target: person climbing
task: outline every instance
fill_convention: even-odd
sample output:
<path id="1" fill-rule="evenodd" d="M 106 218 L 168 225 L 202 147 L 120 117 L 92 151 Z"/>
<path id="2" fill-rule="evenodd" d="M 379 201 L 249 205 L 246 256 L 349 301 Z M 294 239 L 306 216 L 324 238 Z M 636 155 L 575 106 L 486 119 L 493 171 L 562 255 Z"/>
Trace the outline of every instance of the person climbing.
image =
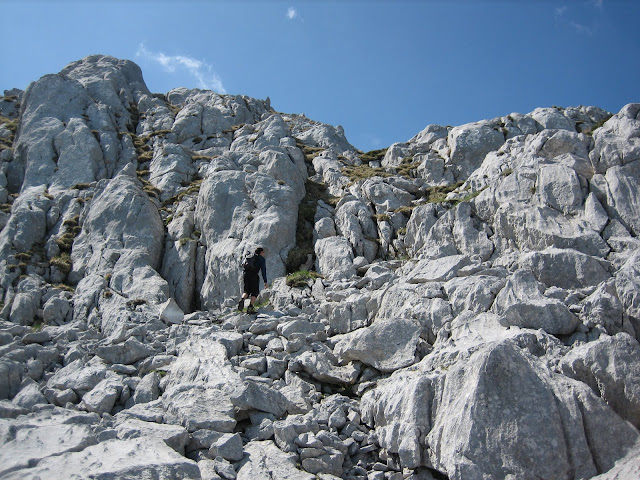
<path id="1" fill-rule="evenodd" d="M 251 314 L 256 312 L 254 306 L 256 300 L 259 293 L 259 273 L 261 272 L 264 283 L 264 288 L 268 287 L 266 268 L 266 262 L 264 256 L 264 249 L 260 247 L 255 250 L 254 255 L 247 257 L 243 264 L 243 293 L 240 301 L 238 305 L 238 310 L 243 311 L 245 304 L 245 300 L 250 297 L 250 304 L 246 312 Z"/>

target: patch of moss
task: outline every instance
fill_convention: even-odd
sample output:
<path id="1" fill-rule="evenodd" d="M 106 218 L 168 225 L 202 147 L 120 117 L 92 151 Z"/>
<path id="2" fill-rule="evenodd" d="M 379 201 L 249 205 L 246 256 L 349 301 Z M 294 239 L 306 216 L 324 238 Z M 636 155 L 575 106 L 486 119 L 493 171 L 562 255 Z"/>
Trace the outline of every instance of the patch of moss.
<path id="1" fill-rule="evenodd" d="M 308 286 L 308 280 L 314 280 L 318 278 L 323 278 L 322 276 L 313 271 L 301 270 L 289 274 L 286 278 L 286 284 L 291 287 L 300 288 Z"/>
<path id="2" fill-rule="evenodd" d="M 310 162 L 317 156 L 322 152 L 326 150 L 325 148 L 321 147 L 317 147 L 309 146 L 301 142 L 300 140 L 296 139 L 296 144 L 302 151 L 305 157 L 305 161 Z"/>
<path id="3" fill-rule="evenodd" d="M 51 285 L 55 288 L 67 291 L 71 293 L 73 293 L 75 292 L 75 288 L 71 286 L 65 284 L 59 283 L 61 284 L 57 284 Z"/>
<path id="4" fill-rule="evenodd" d="M 336 206 L 338 199 L 329 194 L 325 185 L 308 179 L 305 184 L 306 194 L 299 206 L 296 228 L 296 246 L 289 251 L 285 265 L 287 273 L 291 273 L 300 269 L 301 265 L 306 263 L 310 254 L 314 255 L 313 240 L 313 230 L 316 210 L 318 200 L 322 200 L 327 204 Z"/>
<path id="5" fill-rule="evenodd" d="M 392 176 L 391 174 L 387 172 L 382 168 L 377 168 L 371 167 L 367 164 L 364 164 L 356 166 L 346 166 L 341 169 L 342 173 L 346 176 L 353 182 L 367 179 L 376 176 L 386 178 Z"/>
<path id="6" fill-rule="evenodd" d="M 50 259 L 50 265 L 54 266 L 67 275 L 71 271 L 72 267 L 72 261 L 70 255 L 66 252 L 62 252 L 61 254 Z"/>
<path id="7" fill-rule="evenodd" d="M 29 261 L 33 255 L 33 253 L 31 252 L 19 252 L 21 253 L 17 253 L 13 256 L 19 261 Z"/>
<path id="8" fill-rule="evenodd" d="M 411 216 L 412 213 L 415 208 L 415 206 L 413 205 L 406 205 L 408 206 L 403 206 L 396 209 L 395 212 L 404 214 L 408 216 Z"/>
<path id="9" fill-rule="evenodd" d="M 127 307 L 133 310 L 134 309 L 138 306 L 143 305 L 148 303 L 145 299 L 138 298 L 136 299 L 132 299 L 127 301 L 126 303 Z"/>
<path id="10" fill-rule="evenodd" d="M 223 132 L 224 134 L 233 133 L 239 129 L 245 126 L 244 122 L 243 124 L 240 124 L 234 125 L 229 129 L 223 130 Z"/>
<path id="11" fill-rule="evenodd" d="M 452 185 L 436 186 L 430 187 L 426 190 L 425 194 L 426 198 L 429 203 L 441 203 L 446 201 L 447 194 L 453 191 L 461 186 L 464 182 L 458 182 Z"/>
<path id="12" fill-rule="evenodd" d="M 193 240 L 189 237 L 182 237 L 178 240 L 178 244 L 181 246 L 184 246 L 189 242 Z"/>
<path id="13" fill-rule="evenodd" d="M 584 133 L 588 135 L 593 135 L 593 134 L 597 129 L 602 127 L 613 115 L 609 114 L 601 120 L 595 124 L 594 123 L 593 127 L 587 132 Z"/>
<path id="14" fill-rule="evenodd" d="M 385 149 L 374 150 L 364 153 L 360 155 L 360 159 L 364 162 L 368 163 L 372 161 L 378 161 L 383 159 L 387 152 L 388 148 L 383 148 Z"/>

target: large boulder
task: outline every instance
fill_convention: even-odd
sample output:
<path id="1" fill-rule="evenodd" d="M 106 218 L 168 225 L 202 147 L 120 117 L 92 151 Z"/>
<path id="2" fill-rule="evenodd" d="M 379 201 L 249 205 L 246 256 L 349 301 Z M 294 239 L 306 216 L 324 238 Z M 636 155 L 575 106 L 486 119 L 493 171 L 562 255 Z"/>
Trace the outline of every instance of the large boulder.
<path id="1" fill-rule="evenodd" d="M 92 55 L 69 65 L 59 74 L 45 76 L 30 85 L 23 95 L 20 133 L 16 141 L 16 159 L 11 164 L 8 172 L 9 188 L 14 191 L 32 186 L 42 185 L 49 186 L 54 190 L 68 188 L 78 183 L 87 183 L 112 176 L 116 170 L 132 159 L 135 154 L 128 136 L 119 136 L 119 132 L 133 132 L 136 113 L 131 106 L 142 96 L 149 94 L 139 67 L 132 62 L 101 55 Z M 95 138 L 92 130 L 98 134 Z"/>
<path id="2" fill-rule="evenodd" d="M 399 455 L 401 464 L 410 468 L 426 465 L 445 473 L 451 479 L 507 478 L 511 475 L 520 478 L 588 478 L 611 467 L 631 449 L 639 433 L 628 423 L 619 418 L 605 403 L 582 384 L 551 373 L 541 361 L 519 349 L 511 339 L 488 343 L 461 357 L 452 365 L 452 351 L 442 352 L 441 362 L 426 359 L 412 371 L 399 371 L 364 395 L 361 406 L 365 420 L 374 424 L 382 447 Z"/>
<path id="3" fill-rule="evenodd" d="M 518 267 L 531 270 L 536 278 L 548 287 L 554 286 L 566 289 L 577 289 L 597 285 L 610 278 L 607 263 L 601 259 L 568 249 L 560 249 L 551 247 L 544 250 L 520 255 Z"/>
<path id="4" fill-rule="evenodd" d="M 282 451 L 271 441 L 253 441 L 245 445 L 245 457 L 239 465 L 237 480 L 269 480 L 274 478 L 290 480 L 312 480 L 315 476 L 296 468 L 296 462 L 297 456 L 294 454 L 288 454 Z"/>
<path id="5" fill-rule="evenodd" d="M 619 113 L 610 118 L 602 127 L 597 129 L 593 134 L 594 142 L 594 147 L 590 155 L 591 160 L 595 164 L 597 173 L 604 173 L 611 167 L 624 165 L 640 159 L 640 132 L 639 128 L 640 120 L 639 116 L 640 110 L 640 104 L 636 103 L 624 106 Z"/>
<path id="6" fill-rule="evenodd" d="M 624 333 L 620 333 L 612 337 L 604 336 L 597 341 L 582 345 L 570 351 L 561 361 L 559 365 L 560 371 L 565 375 L 585 383 L 617 413 L 638 428 L 640 423 L 640 345 L 635 339 Z"/>
<path id="7" fill-rule="evenodd" d="M 141 299 L 154 304 L 162 303 L 167 300 L 169 291 L 167 283 L 157 272 L 160 266 L 164 233 L 164 226 L 157 209 L 135 179 L 124 174 L 100 184 L 82 225 L 82 232 L 75 238 L 71 255 L 73 266 L 72 274 L 77 280 L 92 274 L 104 275 L 111 271 L 110 288 L 125 297 L 134 300 Z M 93 305 L 75 304 L 76 314 L 86 314 Z M 97 283 L 91 290 L 100 290 L 102 285 Z M 84 289 L 86 294 L 91 289 Z"/>
<path id="8" fill-rule="evenodd" d="M 503 133 L 488 122 L 479 122 L 453 128 L 448 135 L 448 142 L 450 146 L 450 163 L 456 179 L 466 179 L 474 170 L 480 166 L 486 154 L 494 150 L 498 150 L 505 140 Z"/>
<path id="9" fill-rule="evenodd" d="M 556 335 L 565 335 L 573 333 L 579 324 L 579 320 L 568 308 L 564 303 L 559 300 L 547 297 L 543 293 L 545 288 L 534 277 L 530 270 L 517 270 L 514 275 L 508 279 L 503 289 L 497 295 L 491 311 L 500 315 L 506 325 L 536 329 L 540 328 L 548 333 Z"/>
<path id="10" fill-rule="evenodd" d="M 335 347 L 334 352 L 343 362 L 358 360 L 381 371 L 390 372 L 414 363 L 417 344 L 420 336 L 421 328 L 414 320 L 399 318 L 387 320 L 378 320 L 369 327 L 362 328 L 344 335 Z"/>
<path id="11" fill-rule="evenodd" d="M 163 480 L 187 479 L 192 480 L 201 479 L 200 470 L 195 462 L 179 454 L 161 439 L 140 437 L 124 440 L 112 439 L 83 449 L 45 458 L 32 468 L 25 468 L 9 473 L 5 478 L 9 479 L 42 478 L 62 478 L 85 477 L 89 471 L 94 478 L 116 478 L 126 480 L 132 480 L 145 477 Z"/>
<path id="12" fill-rule="evenodd" d="M 317 268 L 318 272 L 330 280 L 336 280 L 342 278 L 350 278 L 356 274 L 356 270 L 353 263 L 353 252 L 349 243 L 345 238 L 336 236 L 337 237 L 330 237 L 318 240 L 315 245 L 315 250 L 317 257 Z"/>

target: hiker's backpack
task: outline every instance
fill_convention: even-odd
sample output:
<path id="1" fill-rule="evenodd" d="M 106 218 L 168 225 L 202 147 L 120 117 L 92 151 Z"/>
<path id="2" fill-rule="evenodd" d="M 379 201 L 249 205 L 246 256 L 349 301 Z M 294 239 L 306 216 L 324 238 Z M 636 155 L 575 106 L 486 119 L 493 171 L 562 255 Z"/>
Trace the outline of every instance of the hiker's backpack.
<path id="1" fill-rule="evenodd" d="M 258 261 L 258 254 L 250 254 L 246 256 L 246 257 L 242 265 L 244 272 L 249 273 L 259 273 L 260 267 Z"/>

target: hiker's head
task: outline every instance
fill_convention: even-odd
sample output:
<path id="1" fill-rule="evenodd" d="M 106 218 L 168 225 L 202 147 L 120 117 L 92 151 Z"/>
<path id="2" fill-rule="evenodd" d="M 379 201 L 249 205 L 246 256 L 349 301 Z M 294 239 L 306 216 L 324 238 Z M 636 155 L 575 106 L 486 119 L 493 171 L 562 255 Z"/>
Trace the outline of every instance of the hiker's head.
<path id="1" fill-rule="evenodd" d="M 258 247 L 257 249 L 256 247 L 255 254 L 258 255 L 262 255 L 264 251 L 264 249 L 260 247 Z"/>

